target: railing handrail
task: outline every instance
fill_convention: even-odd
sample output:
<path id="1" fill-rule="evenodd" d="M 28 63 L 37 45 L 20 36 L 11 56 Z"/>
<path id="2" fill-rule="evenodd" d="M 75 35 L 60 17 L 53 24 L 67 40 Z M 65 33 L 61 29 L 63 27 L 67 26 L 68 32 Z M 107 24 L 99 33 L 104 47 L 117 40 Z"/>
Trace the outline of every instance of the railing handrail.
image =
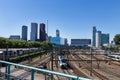
<path id="1" fill-rule="evenodd" d="M 34 70 L 47 73 L 50 74 L 52 74 L 65 77 L 70 78 L 77 80 L 91 80 L 89 79 L 80 77 L 72 75 L 62 73 L 48 70 L 36 68 L 34 67 L 23 65 L 14 63 L 1 60 L 0 59 L 0 63 L 3 63 L 16 66 L 26 68 L 32 70 Z"/>

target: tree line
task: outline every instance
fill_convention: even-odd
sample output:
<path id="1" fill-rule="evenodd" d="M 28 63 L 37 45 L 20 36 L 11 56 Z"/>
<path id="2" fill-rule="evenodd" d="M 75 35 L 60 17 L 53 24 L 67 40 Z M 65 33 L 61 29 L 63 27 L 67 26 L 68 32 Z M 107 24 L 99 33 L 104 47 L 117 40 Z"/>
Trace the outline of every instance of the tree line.
<path id="1" fill-rule="evenodd" d="M 111 45 L 112 46 L 105 47 L 106 50 L 112 52 L 119 52 L 120 44 L 120 34 L 116 34 L 114 37 L 112 42 L 110 43 L 114 44 L 113 43 L 116 45 Z"/>
<path id="2" fill-rule="evenodd" d="M 35 48 L 39 47 L 48 48 L 52 48 L 52 44 L 49 42 L 43 41 L 43 42 L 29 41 L 21 40 L 11 39 L 0 37 L 0 48 L 8 48 L 6 47 L 11 48 Z"/>

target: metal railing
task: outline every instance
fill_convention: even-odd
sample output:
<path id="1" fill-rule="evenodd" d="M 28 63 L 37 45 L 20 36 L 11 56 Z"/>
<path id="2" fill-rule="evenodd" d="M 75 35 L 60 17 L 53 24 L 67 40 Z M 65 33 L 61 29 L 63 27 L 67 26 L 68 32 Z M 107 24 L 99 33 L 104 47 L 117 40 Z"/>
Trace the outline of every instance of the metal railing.
<path id="1" fill-rule="evenodd" d="M 24 65 L 13 63 L 5 61 L 0 60 L 0 63 L 4 63 L 7 64 L 7 69 L 8 67 L 7 71 L 6 75 L 7 73 L 7 80 L 10 80 L 11 73 L 10 75 L 11 72 L 10 71 L 11 64 L 12 65 L 19 67 L 25 68 L 31 70 L 31 80 L 34 80 L 34 75 L 35 71 L 44 72 L 42 73 L 50 74 L 58 76 L 60 76 L 72 79 L 73 80 L 90 80 L 90 79 L 79 77 L 78 76 L 70 75 L 62 73 L 52 71 L 43 69 L 36 68 Z"/>

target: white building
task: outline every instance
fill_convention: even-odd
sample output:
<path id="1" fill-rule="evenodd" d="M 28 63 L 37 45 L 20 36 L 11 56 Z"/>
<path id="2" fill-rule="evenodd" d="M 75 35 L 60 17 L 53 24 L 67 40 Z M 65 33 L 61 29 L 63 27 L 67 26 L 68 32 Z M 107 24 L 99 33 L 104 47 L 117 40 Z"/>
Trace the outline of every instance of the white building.
<path id="1" fill-rule="evenodd" d="M 97 31 L 96 34 L 96 47 L 99 48 L 101 47 L 101 31 Z"/>

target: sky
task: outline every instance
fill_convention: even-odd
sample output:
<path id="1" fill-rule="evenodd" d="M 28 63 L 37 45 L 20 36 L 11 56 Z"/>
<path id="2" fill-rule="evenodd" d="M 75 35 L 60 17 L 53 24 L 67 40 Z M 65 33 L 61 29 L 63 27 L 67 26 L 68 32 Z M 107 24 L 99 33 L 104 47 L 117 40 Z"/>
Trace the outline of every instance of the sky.
<path id="1" fill-rule="evenodd" d="M 67 38 L 70 44 L 70 39 L 76 38 L 79 39 L 85 38 L 88 39 L 92 39 L 92 27 L 95 26 L 96 26 L 96 28 L 104 33 L 109 33 L 110 35 L 110 40 L 114 40 L 113 39 L 116 34 L 120 34 L 120 0 L 0 0 L 0 37 L 4 37 L 8 38 L 11 35 L 21 35 L 22 25 L 27 25 L 28 27 L 28 39 L 30 39 L 30 34 L 31 22 L 35 22 L 39 24 L 41 23 L 45 23 L 47 26 L 47 19 L 48 21 L 48 35 L 53 37 L 56 36 L 56 29 L 59 29 L 60 31 L 60 36 L 64 38 Z"/>

